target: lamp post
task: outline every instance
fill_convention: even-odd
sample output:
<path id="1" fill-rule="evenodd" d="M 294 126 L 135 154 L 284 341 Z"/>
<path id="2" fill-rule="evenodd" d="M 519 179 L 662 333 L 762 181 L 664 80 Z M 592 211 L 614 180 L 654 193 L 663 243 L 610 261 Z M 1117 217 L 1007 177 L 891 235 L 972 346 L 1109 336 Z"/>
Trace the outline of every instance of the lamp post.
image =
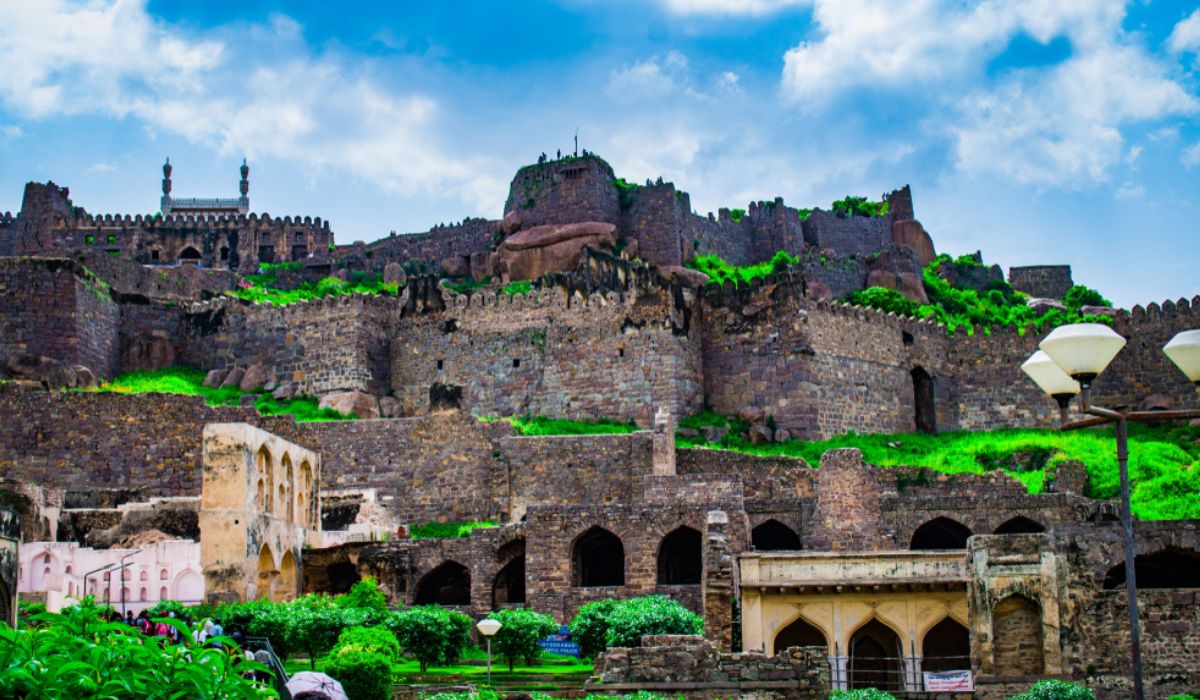
<path id="1" fill-rule="evenodd" d="M 141 552 L 143 548 L 137 548 L 122 556 L 119 561 L 121 563 L 117 570 L 122 571 L 130 565 L 125 563 L 125 560 Z M 126 598 L 124 581 L 124 577 L 122 573 L 121 588 L 121 611 L 122 619 L 124 619 L 126 611 Z"/>
<path id="2" fill-rule="evenodd" d="M 1137 597 L 1136 570 L 1128 468 L 1127 426 L 1129 421 L 1143 422 L 1195 418 L 1200 417 L 1200 410 L 1136 411 L 1125 408 L 1112 409 L 1092 405 L 1089 396 L 1091 385 L 1126 344 L 1126 340 L 1106 325 L 1090 323 L 1061 325 L 1040 342 L 1039 349 L 1020 367 L 1042 390 L 1057 401 L 1060 409 L 1061 429 L 1066 430 L 1115 423 L 1116 447 L 1120 479 L 1121 517 L 1124 538 L 1126 583 L 1134 691 L 1135 700 L 1144 700 Z M 1180 332 L 1162 350 L 1200 390 L 1200 329 Z M 1094 417 L 1069 424 L 1067 411 L 1071 398 L 1076 395 L 1080 397 L 1080 411 Z"/>
<path id="3" fill-rule="evenodd" d="M 487 670 L 487 682 L 491 686 L 492 661 L 491 638 L 501 629 L 502 625 L 498 620 L 488 617 L 478 622 L 476 626 L 479 631 L 487 640 L 487 651 L 488 655 Z"/>

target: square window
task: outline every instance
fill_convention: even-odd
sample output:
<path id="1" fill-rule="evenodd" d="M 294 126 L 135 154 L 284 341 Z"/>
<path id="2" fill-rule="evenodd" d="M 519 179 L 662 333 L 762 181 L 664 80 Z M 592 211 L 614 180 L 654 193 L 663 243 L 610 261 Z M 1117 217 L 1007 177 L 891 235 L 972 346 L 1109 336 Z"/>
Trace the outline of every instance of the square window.
<path id="1" fill-rule="evenodd" d="M 515 369 L 520 367 L 520 360 L 515 358 L 512 361 L 512 365 Z"/>

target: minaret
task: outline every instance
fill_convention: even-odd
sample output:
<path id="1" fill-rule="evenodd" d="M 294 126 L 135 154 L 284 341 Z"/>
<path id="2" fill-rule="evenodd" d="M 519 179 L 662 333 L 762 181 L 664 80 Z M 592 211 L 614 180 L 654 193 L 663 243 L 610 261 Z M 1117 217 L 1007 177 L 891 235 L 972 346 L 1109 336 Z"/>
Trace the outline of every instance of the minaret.
<path id="1" fill-rule="evenodd" d="M 163 195 L 161 200 L 160 209 L 163 215 L 170 215 L 172 202 L 170 194 L 172 187 L 171 177 L 172 167 L 168 157 L 162 168 L 163 172 L 162 189 Z"/>
<path id="2" fill-rule="evenodd" d="M 243 214 L 248 213 L 249 209 L 248 190 L 249 192 L 249 183 L 248 179 L 249 169 L 245 157 L 240 168 L 241 179 L 239 184 L 239 188 L 241 195 L 239 202 L 239 208 Z"/>

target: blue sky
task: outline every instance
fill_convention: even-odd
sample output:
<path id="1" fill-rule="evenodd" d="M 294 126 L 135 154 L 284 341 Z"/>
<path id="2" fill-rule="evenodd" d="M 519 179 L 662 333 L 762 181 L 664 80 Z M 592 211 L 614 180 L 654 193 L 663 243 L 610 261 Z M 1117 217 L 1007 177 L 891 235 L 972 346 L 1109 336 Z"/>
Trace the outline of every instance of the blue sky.
<path id="1" fill-rule="evenodd" d="M 75 201 L 94 212 L 156 212 L 163 157 L 172 157 L 176 195 L 232 196 L 242 156 L 251 160 L 251 205 L 259 212 L 326 216 L 342 243 L 428 228 L 468 216 L 500 217 L 510 174 L 542 152 L 570 149 L 573 134 L 631 181 L 662 176 L 688 191 L 699 213 L 781 195 L 794 206 L 825 206 L 845 194 L 877 195 L 907 183 L 913 187 L 917 213 L 941 251 L 957 254 L 982 249 L 987 260 L 1004 265 L 1071 262 L 1077 281 L 1099 288 L 1122 306 L 1196 295 L 1200 286 L 1200 9 L 1184 0 L 912 0 L 530 0 L 526 2 L 293 2 L 0 0 L 0 210 L 18 210 L 24 182 L 50 179 L 70 187 Z"/>

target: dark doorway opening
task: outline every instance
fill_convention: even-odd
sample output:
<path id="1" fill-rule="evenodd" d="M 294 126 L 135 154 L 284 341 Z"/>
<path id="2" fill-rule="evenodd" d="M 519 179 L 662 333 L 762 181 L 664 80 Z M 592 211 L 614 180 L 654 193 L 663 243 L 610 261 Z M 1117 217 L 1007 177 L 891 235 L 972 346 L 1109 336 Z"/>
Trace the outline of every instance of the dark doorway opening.
<path id="1" fill-rule="evenodd" d="M 972 534 L 969 528 L 953 520 L 943 517 L 939 517 L 919 527 L 914 533 L 910 545 L 910 550 L 948 550 L 965 549 L 967 540 Z"/>
<path id="2" fill-rule="evenodd" d="M 777 654 L 790 647 L 798 647 L 817 646 L 827 650 L 828 644 L 826 637 L 819 629 L 802 618 L 798 618 L 784 628 L 776 635 L 773 647 L 773 653 Z"/>
<path id="3" fill-rule="evenodd" d="M 994 533 L 999 535 L 1020 534 L 1033 534 L 1045 532 L 1045 527 L 1035 521 L 1023 516 L 1016 516 L 1003 523 L 997 527 Z"/>
<path id="4" fill-rule="evenodd" d="M 349 592 L 353 585 L 358 582 L 360 578 L 355 565 L 348 562 L 338 562 L 326 566 L 326 574 L 329 581 L 330 593 L 335 594 L 343 594 Z"/>
<path id="5" fill-rule="evenodd" d="M 435 383 L 430 386 L 429 394 L 430 406 L 430 410 L 434 412 L 441 411 L 454 411 L 460 409 L 460 403 L 462 395 L 462 387 L 457 385 L 451 385 L 439 383 Z"/>
<path id="6" fill-rule="evenodd" d="M 525 556 L 522 554 L 507 563 L 496 576 L 493 586 L 492 596 L 494 609 L 498 609 L 506 604 L 523 604 L 526 600 L 526 583 Z"/>
<path id="7" fill-rule="evenodd" d="M 770 519 L 752 529 L 752 544 L 757 551 L 778 551 L 797 550 L 801 549 L 801 542 L 799 536 L 789 527 L 774 519 Z"/>
<path id="8" fill-rule="evenodd" d="M 903 651 L 899 637 L 893 630 L 877 620 L 873 619 L 855 632 L 850 641 L 850 657 L 848 667 L 849 689 L 872 688 L 888 691 L 901 690 L 903 685 L 902 662 Z"/>
<path id="9" fill-rule="evenodd" d="M 416 587 L 413 601 L 414 605 L 435 604 L 457 606 L 470 606 L 470 575 L 465 566 L 449 560 L 435 568 L 419 581 Z"/>
<path id="10" fill-rule="evenodd" d="M 1150 554 L 1136 556 L 1135 561 L 1136 581 L 1138 589 L 1200 588 L 1200 553 L 1192 550 L 1168 547 L 1160 551 Z M 1116 589 L 1124 586 L 1126 577 L 1124 561 L 1108 571 L 1103 584 L 1104 589 Z"/>
<path id="11" fill-rule="evenodd" d="M 199 251 L 193 247 L 189 246 L 181 250 L 178 261 L 182 265 L 199 265 L 201 261 L 201 255 Z"/>
<path id="12" fill-rule="evenodd" d="M 573 548 L 572 556 L 574 585 L 581 587 L 623 586 L 625 582 L 623 543 L 614 534 L 602 528 L 593 527 L 578 538 Z"/>
<path id="13" fill-rule="evenodd" d="M 926 633 L 922 644 L 923 652 L 922 671 L 938 672 L 971 669 L 969 632 L 966 627 L 950 617 L 946 617 Z"/>
<path id="14" fill-rule="evenodd" d="M 683 526 L 667 534 L 661 542 L 658 557 L 658 583 L 667 585 L 696 584 L 701 583 L 702 571 L 702 538 L 700 532 L 690 527 Z"/>
<path id="15" fill-rule="evenodd" d="M 915 426 L 917 431 L 932 434 L 937 432 L 935 404 L 934 379 L 922 368 L 918 366 L 910 372 L 912 378 L 914 393 L 914 408 Z"/>

